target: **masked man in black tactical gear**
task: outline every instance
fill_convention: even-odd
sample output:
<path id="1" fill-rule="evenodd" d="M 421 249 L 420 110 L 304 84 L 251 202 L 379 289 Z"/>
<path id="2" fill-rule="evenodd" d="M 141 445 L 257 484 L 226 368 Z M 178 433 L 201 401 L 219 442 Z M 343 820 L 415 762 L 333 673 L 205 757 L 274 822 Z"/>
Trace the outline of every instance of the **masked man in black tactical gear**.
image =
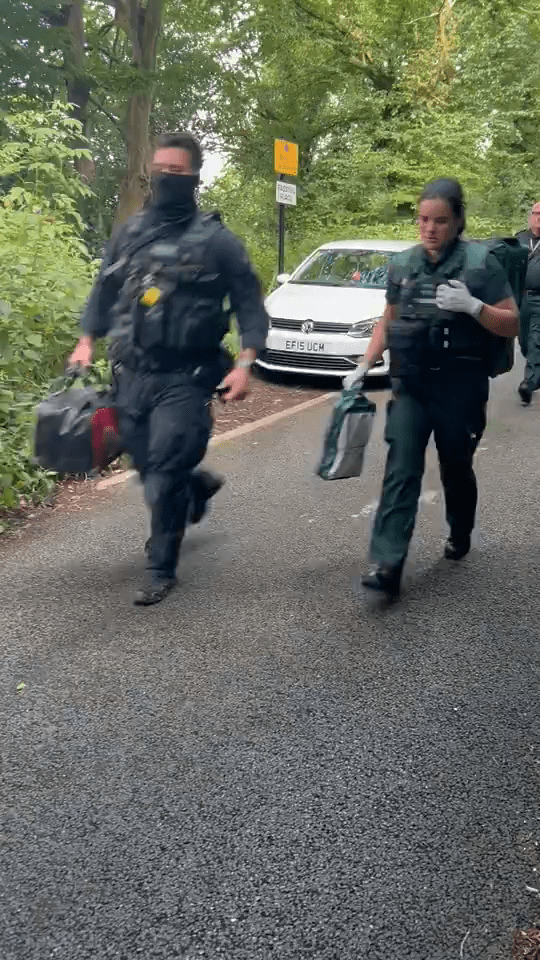
<path id="1" fill-rule="evenodd" d="M 531 403 L 533 394 L 540 386 L 540 203 L 536 203 L 532 207 L 529 218 L 529 229 L 517 233 L 517 238 L 529 251 L 529 262 L 525 285 L 527 294 L 526 303 L 522 312 L 520 335 L 520 343 L 522 351 L 526 359 L 524 378 L 518 387 L 518 391 L 523 403 L 527 405 Z"/>
<path id="2" fill-rule="evenodd" d="M 212 427 L 210 403 L 215 387 L 223 380 L 225 401 L 242 400 L 249 392 L 251 367 L 259 350 L 264 346 L 268 323 L 259 283 L 241 242 L 222 224 L 218 214 L 203 214 L 197 209 L 196 196 L 202 162 L 201 146 L 189 133 L 179 133 L 160 137 L 151 167 L 151 201 L 143 211 L 129 219 L 109 245 L 81 321 L 83 333 L 69 363 L 87 367 L 92 361 L 94 339 L 108 335 L 111 339 L 110 354 L 115 381 L 120 433 L 124 448 L 131 456 L 143 482 L 145 499 L 151 513 L 151 535 L 147 552 L 147 581 L 135 597 L 136 605 L 159 603 L 175 585 L 178 554 L 186 522 L 200 519 L 210 498 L 222 483 L 197 467 L 205 454 Z M 227 297 L 238 322 L 243 345 L 235 366 L 220 344 L 229 327 L 229 315 L 223 305 Z"/>

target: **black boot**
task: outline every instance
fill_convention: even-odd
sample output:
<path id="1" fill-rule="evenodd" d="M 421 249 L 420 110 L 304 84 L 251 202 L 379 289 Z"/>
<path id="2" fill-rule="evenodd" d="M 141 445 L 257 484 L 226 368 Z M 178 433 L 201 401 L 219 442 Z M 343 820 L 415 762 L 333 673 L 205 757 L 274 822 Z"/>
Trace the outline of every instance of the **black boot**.
<path id="1" fill-rule="evenodd" d="M 223 486 L 225 482 L 225 478 L 219 475 L 203 470 L 196 470 L 191 477 L 191 501 L 187 519 L 189 524 L 194 524 L 199 523 L 207 512 L 209 502 Z"/>
<path id="2" fill-rule="evenodd" d="M 518 387 L 518 393 L 524 405 L 528 405 L 531 403 L 533 392 L 526 381 L 522 381 Z"/>
<path id="3" fill-rule="evenodd" d="M 193 474 L 191 479 L 190 500 L 186 522 L 186 524 L 195 524 L 199 523 L 207 512 L 209 502 L 225 484 L 225 478 L 219 475 L 210 473 L 209 471 L 198 470 Z M 151 537 L 149 537 L 144 544 L 144 553 L 147 559 L 150 555 L 151 545 Z"/>
<path id="4" fill-rule="evenodd" d="M 446 543 L 444 550 L 444 558 L 452 560 L 459 561 L 469 553 L 471 546 L 471 540 L 470 536 L 460 537 L 450 535 Z"/>
<path id="5" fill-rule="evenodd" d="M 146 606 L 157 604 L 163 600 L 174 588 L 177 584 L 177 579 L 175 577 L 156 581 L 150 580 L 139 590 L 135 593 L 133 601 L 135 605 Z"/>
<path id="6" fill-rule="evenodd" d="M 402 569 L 402 565 L 395 567 L 389 567 L 379 566 L 374 569 L 368 574 L 361 578 L 361 582 L 364 587 L 375 592 L 385 594 L 390 597 L 394 597 L 398 595 L 400 591 Z"/>

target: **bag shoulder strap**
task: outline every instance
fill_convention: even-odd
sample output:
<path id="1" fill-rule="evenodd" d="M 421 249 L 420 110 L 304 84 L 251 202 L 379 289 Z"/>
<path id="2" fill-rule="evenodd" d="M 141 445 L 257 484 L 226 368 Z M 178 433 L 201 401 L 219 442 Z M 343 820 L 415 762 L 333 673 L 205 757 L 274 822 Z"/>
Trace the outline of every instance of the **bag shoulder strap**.
<path id="1" fill-rule="evenodd" d="M 210 213 L 202 213 L 198 211 L 186 230 L 174 241 L 179 250 L 187 246 L 207 240 L 222 227 L 221 219 Z M 143 225 L 142 219 L 134 228 L 137 232 L 127 249 L 125 255 L 129 258 L 146 246 L 163 237 L 170 237 L 171 223 L 161 224 L 147 231 L 140 232 Z"/>

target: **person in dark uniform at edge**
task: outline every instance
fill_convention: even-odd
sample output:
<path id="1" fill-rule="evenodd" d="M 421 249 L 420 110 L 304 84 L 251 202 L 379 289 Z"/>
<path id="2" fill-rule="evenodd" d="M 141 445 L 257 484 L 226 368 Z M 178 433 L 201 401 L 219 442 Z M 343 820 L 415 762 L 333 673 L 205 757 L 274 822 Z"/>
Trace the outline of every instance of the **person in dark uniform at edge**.
<path id="1" fill-rule="evenodd" d="M 422 193 L 417 211 L 421 245 L 396 256 L 389 266 L 386 309 L 373 334 L 362 365 L 368 370 L 382 357 L 385 347 L 389 347 L 392 397 L 388 405 L 385 438 L 389 446 L 382 491 L 372 533 L 371 548 L 372 570 L 361 580 L 365 587 L 391 596 L 399 594 L 402 571 L 414 527 L 429 437 L 434 433 L 446 503 L 446 517 L 451 531 L 443 554 L 450 560 L 460 560 L 469 552 L 477 502 L 477 487 L 473 467 L 473 455 L 485 429 L 490 348 L 493 334 L 511 338 L 518 333 L 519 312 L 505 273 L 494 256 L 486 252 L 481 269 L 466 270 L 466 242 L 461 238 L 465 225 L 465 209 L 462 188 L 456 180 L 440 179 L 429 184 Z"/>
<path id="2" fill-rule="evenodd" d="M 516 238 L 529 250 L 529 261 L 525 284 L 526 294 L 526 303 L 525 308 L 522 312 L 522 329 L 520 335 L 521 348 L 526 360 L 524 378 L 518 388 L 518 392 L 524 404 L 529 405 L 532 399 L 533 393 L 540 385 L 540 203 L 535 203 L 532 208 L 529 217 L 529 229 L 517 233 Z"/>
<path id="3" fill-rule="evenodd" d="M 108 247 L 81 322 L 83 333 L 68 362 L 86 368 L 92 361 L 94 339 L 111 335 L 110 354 L 114 373 L 121 440 L 140 475 L 151 516 L 151 533 L 147 554 L 147 578 L 133 600 L 138 606 L 159 603 L 176 584 L 176 569 L 190 501 L 195 498 L 195 522 L 202 515 L 208 498 L 216 492 L 216 484 L 194 470 L 205 454 L 212 427 L 210 404 L 215 387 L 223 380 L 224 401 L 240 401 L 249 393 L 251 368 L 259 350 L 264 346 L 268 325 L 260 284 L 241 241 L 222 225 L 218 214 L 201 214 L 195 201 L 203 155 L 200 145 L 188 132 L 159 137 L 151 168 L 151 198 L 144 210 L 127 221 Z M 220 345 L 229 324 L 223 301 L 228 297 L 242 336 L 242 349 L 235 365 Z"/>

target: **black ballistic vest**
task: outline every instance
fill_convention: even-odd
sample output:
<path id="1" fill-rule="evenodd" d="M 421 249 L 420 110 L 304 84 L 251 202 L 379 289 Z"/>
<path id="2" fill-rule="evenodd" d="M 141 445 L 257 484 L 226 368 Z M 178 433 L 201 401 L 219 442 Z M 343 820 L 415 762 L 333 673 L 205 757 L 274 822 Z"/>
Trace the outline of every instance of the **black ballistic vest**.
<path id="1" fill-rule="evenodd" d="M 106 273 L 121 277 L 123 282 L 113 310 L 111 358 L 127 363 L 135 355 L 173 352 L 189 357 L 219 351 L 220 343 L 228 329 L 228 315 L 223 308 L 223 284 L 219 274 L 208 269 L 207 249 L 210 240 L 222 225 L 217 214 L 202 214 L 198 212 L 185 230 L 176 237 L 170 224 L 144 229 L 144 213 L 134 218 L 121 245 L 118 259 Z"/>
<path id="2" fill-rule="evenodd" d="M 534 236 L 530 230 L 525 230 L 518 233 L 516 237 L 521 244 L 528 250 L 528 265 L 526 281 L 526 289 L 528 293 L 536 296 L 540 296 L 540 238 Z"/>

